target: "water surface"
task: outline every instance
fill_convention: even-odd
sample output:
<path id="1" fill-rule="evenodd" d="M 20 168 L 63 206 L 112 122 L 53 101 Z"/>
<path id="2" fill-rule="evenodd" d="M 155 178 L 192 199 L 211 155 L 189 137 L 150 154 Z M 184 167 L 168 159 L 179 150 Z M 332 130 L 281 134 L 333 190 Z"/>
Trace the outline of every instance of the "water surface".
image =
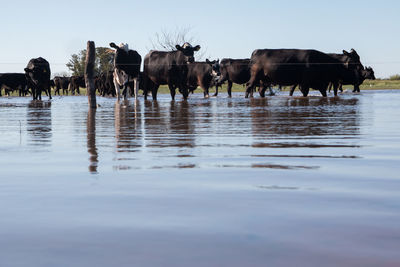
<path id="1" fill-rule="evenodd" d="M 98 98 L 99 109 L 89 112 L 86 97 L 56 97 L 51 101 L 33 102 L 28 98 L 0 98 L 0 266 L 323 266 L 400 266 L 400 232 L 400 134 L 400 91 L 363 91 L 359 94 L 342 94 L 339 98 L 312 96 L 308 98 L 280 96 L 265 98 L 244 99 L 240 93 L 230 99 L 222 95 L 217 98 L 203 99 L 200 94 L 191 96 L 188 101 L 170 101 L 169 95 L 160 95 L 158 102 L 140 100 L 117 103 L 113 98 Z"/>

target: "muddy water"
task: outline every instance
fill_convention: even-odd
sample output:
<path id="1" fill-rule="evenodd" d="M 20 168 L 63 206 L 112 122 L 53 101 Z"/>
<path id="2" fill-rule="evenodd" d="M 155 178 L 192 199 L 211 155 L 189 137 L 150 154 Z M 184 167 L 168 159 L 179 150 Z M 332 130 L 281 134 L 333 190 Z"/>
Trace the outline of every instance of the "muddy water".
<path id="1" fill-rule="evenodd" d="M 55 97 L 53 101 L 33 102 L 27 98 L 0 98 L 0 266 L 323 266 L 400 266 L 400 134 L 400 91 L 368 91 L 358 95 L 344 94 L 338 98 L 324 99 L 318 96 L 306 98 L 279 96 L 263 99 L 245 99 L 240 95 L 207 99 L 195 95 L 187 102 L 170 100 L 166 94 L 156 102 L 139 100 L 116 104 L 115 99 L 98 98 L 100 106 L 96 112 L 88 112 L 87 97 Z"/>

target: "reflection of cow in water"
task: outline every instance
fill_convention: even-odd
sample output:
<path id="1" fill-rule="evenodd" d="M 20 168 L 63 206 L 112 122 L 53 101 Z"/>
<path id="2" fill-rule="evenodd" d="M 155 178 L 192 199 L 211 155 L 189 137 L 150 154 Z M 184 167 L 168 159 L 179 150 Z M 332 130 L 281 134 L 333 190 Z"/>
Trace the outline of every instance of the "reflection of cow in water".
<path id="1" fill-rule="evenodd" d="M 28 105 L 27 122 L 27 131 L 29 136 L 31 140 L 29 143 L 32 145 L 40 145 L 40 147 L 49 146 L 51 141 L 52 135 L 52 129 L 51 106 L 51 102 L 46 102 L 38 101 L 40 102 L 33 101 Z"/>
<path id="2" fill-rule="evenodd" d="M 251 103 L 251 113 L 253 138 L 257 139 L 257 142 L 266 142 L 268 138 L 278 137 L 281 139 L 287 136 L 291 138 L 296 137 L 336 136 L 345 135 L 352 136 L 359 135 L 360 120 L 358 98 L 353 98 L 349 99 L 343 98 L 338 99 L 334 98 L 330 99 L 324 98 L 313 99 L 307 98 L 275 99 L 254 99 Z"/>
<path id="3" fill-rule="evenodd" d="M 193 119 L 195 116 L 193 109 L 190 107 L 189 103 L 185 101 L 177 103 L 173 101 L 171 101 L 168 108 L 164 106 L 160 106 L 159 102 L 145 102 L 144 121 L 145 119 L 145 134 L 147 141 L 145 146 L 158 148 L 169 147 L 187 148 L 195 146 L 195 135 Z"/>
<path id="4" fill-rule="evenodd" d="M 116 145 L 118 153 L 129 152 L 137 152 L 142 145 L 142 124 L 140 103 L 136 100 L 133 104 L 128 104 L 127 100 L 122 102 L 116 102 L 114 110 L 115 126 Z M 119 156 L 120 157 L 122 158 L 124 156 Z"/>

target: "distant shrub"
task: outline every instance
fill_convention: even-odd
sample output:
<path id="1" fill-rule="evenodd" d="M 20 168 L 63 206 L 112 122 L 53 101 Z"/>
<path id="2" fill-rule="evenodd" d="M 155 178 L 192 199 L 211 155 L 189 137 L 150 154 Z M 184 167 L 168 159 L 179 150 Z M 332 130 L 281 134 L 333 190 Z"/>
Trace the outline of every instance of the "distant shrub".
<path id="1" fill-rule="evenodd" d="M 400 75 L 398 74 L 394 75 L 393 75 L 388 78 L 391 80 L 400 80 Z"/>

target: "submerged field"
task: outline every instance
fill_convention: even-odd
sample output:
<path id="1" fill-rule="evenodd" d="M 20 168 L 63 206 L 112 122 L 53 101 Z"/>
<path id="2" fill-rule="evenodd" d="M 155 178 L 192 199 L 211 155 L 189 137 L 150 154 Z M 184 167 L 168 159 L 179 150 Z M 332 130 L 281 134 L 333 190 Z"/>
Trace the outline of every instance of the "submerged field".
<path id="1" fill-rule="evenodd" d="M 94 112 L 88 111 L 87 96 L 56 97 L 51 101 L 31 101 L 29 97 L 0 97 L 0 259 L 2 266 L 258 266 L 398 266 L 400 262 L 399 248 L 400 194 L 399 165 L 400 155 L 399 116 L 400 90 L 369 90 L 356 94 L 343 94 L 336 98 L 319 96 L 319 92 L 312 91 L 310 97 L 288 97 L 285 91 L 273 97 L 244 99 L 242 93 L 234 93 L 233 98 L 227 98 L 225 91 L 217 98 L 204 99 L 201 94 L 195 94 L 186 102 L 177 95 L 177 101 L 171 101 L 169 95 L 161 95 L 158 101 L 134 101 L 118 103 L 112 98 L 98 98 L 99 108 Z"/>
<path id="2" fill-rule="evenodd" d="M 377 90 L 396 89 L 400 89 L 400 80 L 367 80 L 360 86 L 361 90 Z M 236 84 L 233 84 L 232 91 L 235 92 L 245 92 L 245 86 Z M 159 94 L 169 94 L 169 88 L 165 85 L 161 85 L 158 91 Z M 227 86 L 225 83 L 219 90 L 219 92 L 226 93 L 227 91 Z M 343 86 L 344 90 L 352 91 L 354 86 Z M 80 95 L 86 95 L 86 88 L 80 88 Z M 210 95 L 213 95 L 215 92 L 215 87 L 210 88 Z M 202 93 L 201 87 L 196 89 L 195 93 Z M 282 91 L 288 91 L 291 89 L 288 87 L 284 87 Z M 19 94 L 13 91 L 12 96 L 16 96 Z M 4 90 L 2 90 L 2 94 L 4 94 Z M 54 94 L 54 90 L 52 90 L 52 94 Z M 257 92 L 255 95 L 258 96 Z"/>

